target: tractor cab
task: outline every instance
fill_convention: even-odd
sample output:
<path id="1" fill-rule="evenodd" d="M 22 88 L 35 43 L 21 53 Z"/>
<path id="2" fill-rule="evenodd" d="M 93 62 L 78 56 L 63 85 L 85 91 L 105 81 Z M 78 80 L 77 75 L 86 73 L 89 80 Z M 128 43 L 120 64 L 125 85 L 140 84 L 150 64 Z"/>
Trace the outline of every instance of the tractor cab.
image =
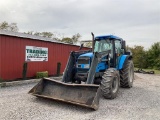
<path id="1" fill-rule="evenodd" d="M 76 63 L 76 67 L 77 73 L 76 71 L 75 79 L 79 81 L 84 81 L 84 83 L 87 79 L 87 78 L 90 68 L 92 61 L 92 59 L 95 53 L 107 53 L 106 55 L 101 58 L 100 62 L 96 65 L 96 69 L 95 78 L 99 78 L 103 76 L 104 71 L 110 67 L 117 67 L 119 58 L 121 54 L 122 54 L 124 50 L 122 50 L 122 46 L 121 44 L 123 40 L 121 38 L 111 35 L 107 35 L 109 36 L 98 36 L 94 38 L 93 43 L 93 48 L 92 52 L 86 53 L 79 56 Z"/>
<path id="2" fill-rule="evenodd" d="M 92 52 L 86 53 L 79 56 L 76 63 L 76 71 L 77 69 L 75 76 L 75 80 L 81 82 L 81 81 L 86 82 L 87 78 L 91 65 L 93 57 L 95 53 L 107 53 L 96 66 L 96 69 L 95 78 L 101 78 L 105 70 L 109 68 L 110 67 L 114 67 L 115 69 L 118 65 L 118 59 L 120 55 L 125 51 L 123 49 L 122 51 L 122 46 L 121 44 L 123 40 L 121 38 L 111 35 L 107 35 L 109 36 L 98 36 L 94 38 L 93 43 L 93 48 Z M 100 82 L 96 82 L 99 84 L 100 84 Z"/>
<path id="3" fill-rule="evenodd" d="M 99 36 L 95 38 L 94 51 L 95 52 L 103 52 L 110 51 L 108 58 L 110 59 L 110 67 L 113 67 L 118 69 L 117 67 L 119 59 L 122 54 L 124 54 L 125 50 L 125 41 L 122 39 L 116 36 L 110 35 L 106 36 Z"/>

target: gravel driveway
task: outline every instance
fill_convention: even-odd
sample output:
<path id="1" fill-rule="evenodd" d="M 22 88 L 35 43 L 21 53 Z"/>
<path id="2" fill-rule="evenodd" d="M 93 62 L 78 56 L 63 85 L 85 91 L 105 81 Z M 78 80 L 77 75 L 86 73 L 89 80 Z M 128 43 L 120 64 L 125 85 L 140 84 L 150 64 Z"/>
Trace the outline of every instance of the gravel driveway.
<path id="1" fill-rule="evenodd" d="M 37 98 L 26 93 L 36 84 L 23 85 L 1 88 L 0 89 L 0 120 L 60 120 L 58 119 L 67 120 L 160 120 L 160 76 L 156 75 L 140 74 L 136 73 L 136 75 L 133 88 L 129 89 L 125 89 L 121 88 L 117 98 L 113 100 L 107 100 L 103 98 L 100 99 L 99 109 L 96 111 L 78 106 L 64 103 L 41 98 Z"/>

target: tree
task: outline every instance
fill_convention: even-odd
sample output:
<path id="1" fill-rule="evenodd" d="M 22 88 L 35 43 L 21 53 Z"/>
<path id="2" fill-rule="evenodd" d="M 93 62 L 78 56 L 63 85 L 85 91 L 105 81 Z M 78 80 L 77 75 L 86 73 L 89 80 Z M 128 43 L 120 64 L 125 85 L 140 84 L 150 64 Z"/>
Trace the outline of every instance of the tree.
<path id="1" fill-rule="evenodd" d="M 23 33 L 33 35 L 45 37 L 48 38 L 50 38 L 57 41 L 62 41 L 57 37 L 56 36 L 56 35 L 51 32 L 40 32 L 28 31 L 29 32 L 25 32 Z"/>
<path id="2" fill-rule="evenodd" d="M 18 30 L 17 23 L 11 23 L 9 26 L 9 30 L 11 31 L 18 32 L 19 28 Z"/>
<path id="3" fill-rule="evenodd" d="M 92 42 L 85 42 L 84 45 L 84 47 L 87 47 L 92 48 Z"/>
<path id="4" fill-rule="evenodd" d="M 41 36 L 41 33 L 39 32 L 35 32 L 34 35 L 39 36 Z"/>
<path id="5" fill-rule="evenodd" d="M 61 42 L 63 42 L 71 44 L 76 44 L 79 40 L 81 37 L 82 36 L 78 33 L 74 35 L 70 38 L 68 37 L 66 37 L 62 38 Z"/>
<path id="6" fill-rule="evenodd" d="M 148 58 L 148 63 L 150 66 L 150 68 L 159 69 L 160 69 L 160 42 L 156 42 L 156 44 L 155 42 L 147 52 Z"/>
<path id="7" fill-rule="evenodd" d="M 27 31 L 29 32 L 25 32 L 23 33 L 33 35 L 34 33 L 34 31 Z"/>
<path id="8" fill-rule="evenodd" d="M 72 40 L 73 44 L 76 44 L 81 37 L 82 36 L 78 33 L 72 36 Z"/>
<path id="9" fill-rule="evenodd" d="M 67 37 L 63 38 L 61 41 L 61 42 L 70 43 L 68 44 L 73 44 L 73 42 L 71 38 Z"/>
<path id="10" fill-rule="evenodd" d="M 52 38 L 53 34 L 54 33 L 48 32 L 42 32 L 40 35 L 44 37 L 51 38 Z"/>
<path id="11" fill-rule="evenodd" d="M 0 23 L 0 29 L 3 30 L 7 30 L 9 25 L 8 24 L 5 20 L 4 22 Z"/>
<path id="12" fill-rule="evenodd" d="M 143 46 L 135 46 L 132 48 L 127 46 L 127 49 L 130 49 L 133 55 L 133 58 L 134 66 L 140 68 L 147 68 L 148 67 L 147 60 L 147 56 L 146 51 L 145 51 Z"/>
<path id="13" fill-rule="evenodd" d="M 0 24 L 0 30 L 5 30 L 9 31 L 18 32 L 19 29 L 18 28 L 17 23 L 13 23 L 9 24 L 5 21 L 1 23 Z"/>

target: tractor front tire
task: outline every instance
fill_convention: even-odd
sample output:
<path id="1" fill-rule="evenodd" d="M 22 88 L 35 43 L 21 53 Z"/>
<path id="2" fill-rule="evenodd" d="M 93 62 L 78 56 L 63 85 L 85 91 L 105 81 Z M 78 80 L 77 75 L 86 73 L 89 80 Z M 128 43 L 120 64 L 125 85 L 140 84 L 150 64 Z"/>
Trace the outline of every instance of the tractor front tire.
<path id="1" fill-rule="evenodd" d="M 121 70 L 120 71 L 120 86 L 124 88 L 131 88 L 133 84 L 134 74 L 134 66 L 132 60 L 127 60 L 125 64 L 123 69 Z"/>
<path id="2" fill-rule="evenodd" d="M 109 99 L 113 99 L 117 97 L 117 94 L 119 90 L 119 86 L 120 80 L 119 73 L 116 69 L 112 68 L 109 68 L 109 69 L 105 71 L 103 77 L 102 75 L 101 88 L 102 94 L 104 98 Z"/>

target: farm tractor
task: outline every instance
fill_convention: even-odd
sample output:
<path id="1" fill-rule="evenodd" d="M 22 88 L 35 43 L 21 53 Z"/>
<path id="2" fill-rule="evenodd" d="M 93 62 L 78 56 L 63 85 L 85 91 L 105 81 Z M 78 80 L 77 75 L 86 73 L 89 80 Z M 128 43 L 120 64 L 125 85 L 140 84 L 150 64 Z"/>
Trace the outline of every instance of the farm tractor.
<path id="1" fill-rule="evenodd" d="M 126 88 L 131 88 L 133 84 L 134 74 L 134 66 L 132 60 L 132 56 L 131 52 L 127 52 L 125 42 L 124 40 L 116 36 L 112 35 L 100 36 L 94 37 L 94 35 L 92 32 L 92 49 L 88 50 L 84 50 L 74 51 L 71 52 L 64 72 L 62 80 L 60 81 L 48 78 L 44 78 L 35 86 L 28 93 L 38 97 L 47 98 L 74 104 L 79 105 L 97 110 L 99 106 L 99 99 L 101 95 L 107 99 L 113 99 L 117 96 L 120 86 Z M 80 49 L 83 47 L 81 45 Z"/>

